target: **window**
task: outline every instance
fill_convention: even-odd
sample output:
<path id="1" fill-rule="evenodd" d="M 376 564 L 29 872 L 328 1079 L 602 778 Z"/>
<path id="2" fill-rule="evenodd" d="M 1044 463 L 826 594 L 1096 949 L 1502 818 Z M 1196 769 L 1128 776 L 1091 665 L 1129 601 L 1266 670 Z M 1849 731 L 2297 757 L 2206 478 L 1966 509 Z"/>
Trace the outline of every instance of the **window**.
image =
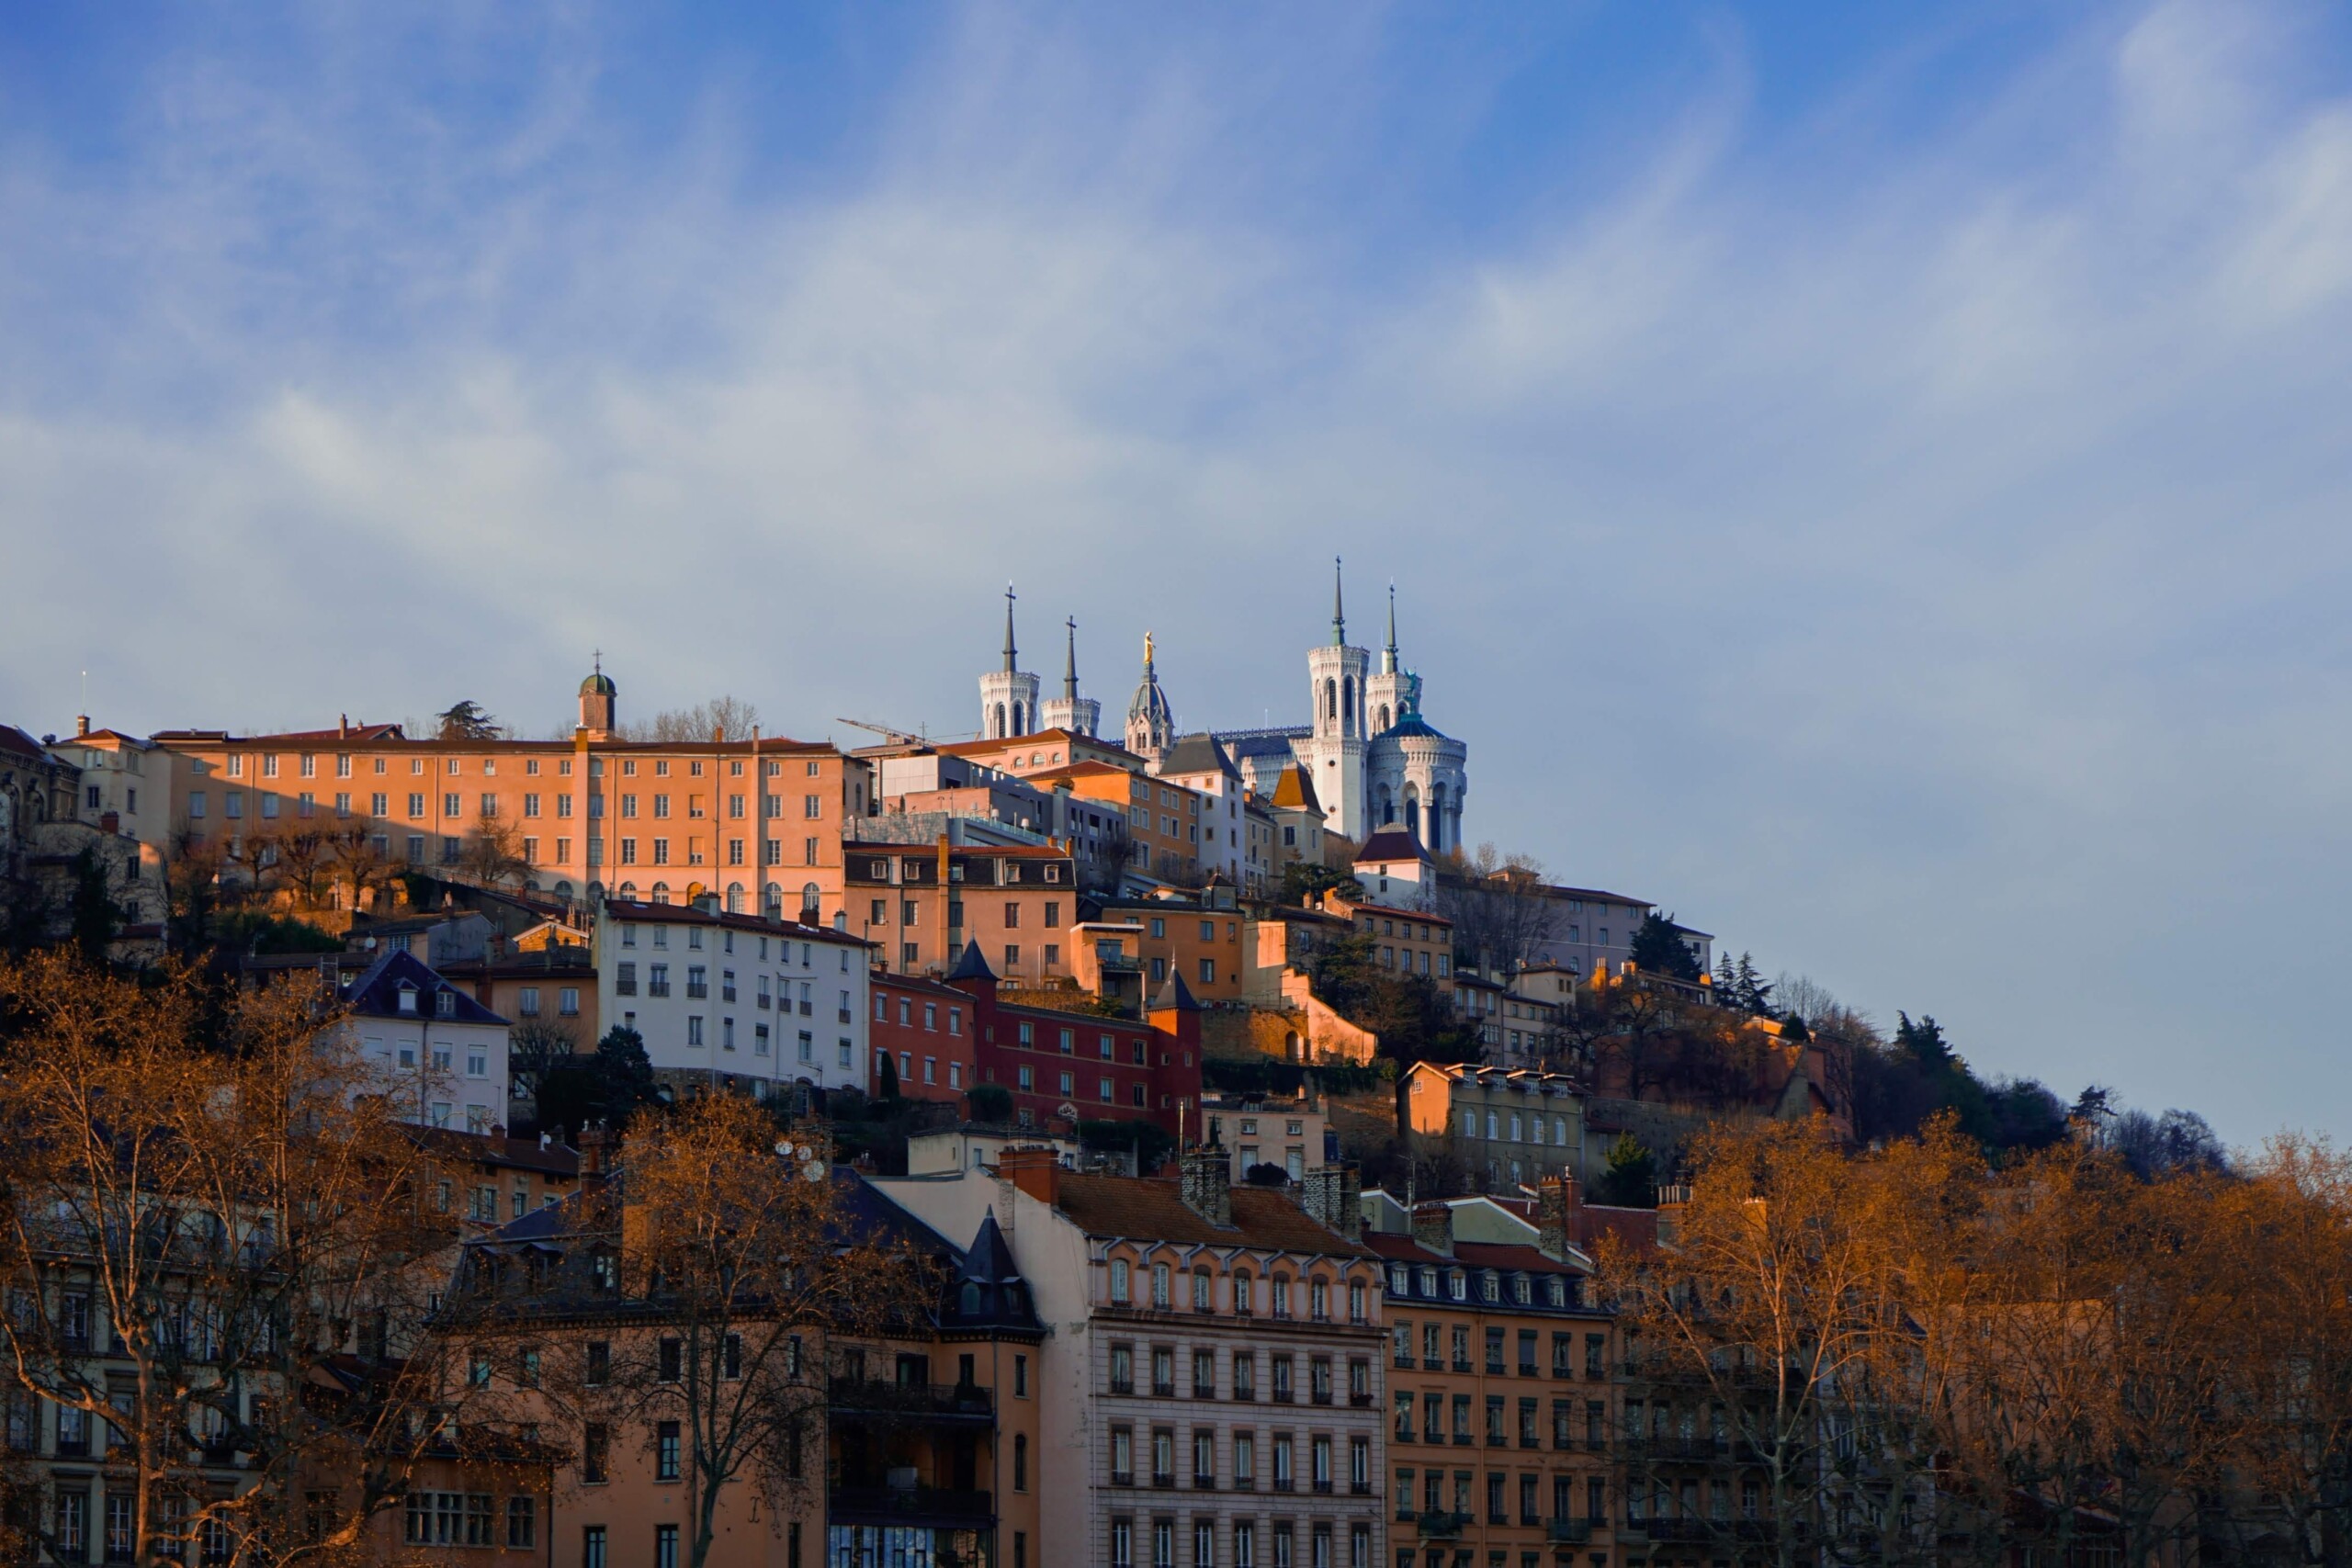
<path id="1" fill-rule="evenodd" d="M 1124 1304 L 1129 1301 L 1129 1265 L 1125 1259 L 1113 1259 L 1110 1264 L 1110 1299 L 1114 1303 Z"/>
<path id="2" fill-rule="evenodd" d="M 656 1527 L 656 1538 L 653 1568 L 679 1568 L 679 1529 L 675 1524 L 663 1524 Z"/>
<path id="3" fill-rule="evenodd" d="M 658 1424 L 656 1444 L 656 1479 L 660 1481 L 674 1481 L 680 1478 L 680 1456 L 681 1436 L 680 1424 L 675 1421 L 664 1421 Z"/>
<path id="4" fill-rule="evenodd" d="M 536 1545 L 536 1499 L 527 1495 L 514 1495 L 508 1499 L 506 1514 L 506 1546 L 511 1550 L 531 1550 Z"/>

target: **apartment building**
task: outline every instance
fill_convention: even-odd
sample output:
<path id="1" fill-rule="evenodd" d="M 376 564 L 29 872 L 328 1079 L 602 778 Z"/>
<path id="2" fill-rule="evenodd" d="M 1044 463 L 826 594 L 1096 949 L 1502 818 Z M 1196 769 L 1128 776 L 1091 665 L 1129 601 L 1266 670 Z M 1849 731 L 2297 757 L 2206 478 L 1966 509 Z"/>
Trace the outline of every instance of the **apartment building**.
<path id="1" fill-rule="evenodd" d="M 616 726 L 615 682 L 600 671 L 581 683 L 578 726 L 570 740 L 535 741 L 492 738 L 411 739 L 399 725 L 340 723 L 335 728 L 245 737 L 200 728 L 159 731 L 143 744 L 169 761 L 159 774 L 153 756 L 141 764 L 168 797 L 141 805 L 160 845 L 180 834 L 241 850 L 248 840 L 302 824 L 365 834 L 379 853 L 406 863 L 456 867 L 463 862 L 468 836 L 484 825 L 513 829 L 528 890 L 567 899 L 599 894 L 661 904 L 715 895 L 725 910 L 796 916 L 813 909 L 817 924 L 841 918 L 842 825 L 866 812 L 866 772 L 829 744 L 752 736 L 684 743 L 628 741 Z"/>
<path id="2" fill-rule="evenodd" d="M 711 1089 L 769 1094 L 789 1085 L 865 1088 L 871 949 L 865 942 L 830 928 L 725 911 L 707 897 L 694 906 L 607 900 L 594 938 L 599 1017 L 605 1026 L 633 1029 L 642 1038 L 657 1079 L 680 1095 Z"/>
<path id="3" fill-rule="evenodd" d="M 1093 803 L 1100 809 L 1125 811 L 1129 845 L 1129 868 L 1144 880 L 1188 885 L 1195 884 L 1215 861 L 1204 859 L 1204 829 L 1216 828 L 1220 818 L 1209 807 L 1209 798 L 1194 789 L 1101 761 L 1083 761 L 1027 775 L 1038 786 L 1068 790 L 1077 800 Z"/>
<path id="4" fill-rule="evenodd" d="M 889 1061 L 899 1095 L 907 1099 L 956 1101 L 979 1082 L 974 999 L 970 995 L 932 979 L 877 973 L 871 977 L 870 1046 L 874 1056 L 869 1093 L 880 1093 L 884 1060 Z"/>
<path id="5" fill-rule="evenodd" d="M 1365 899 L 1347 899 L 1335 891 L 1326 893 L 1321 905 L 1325 912 L 1351 922 L 1355 933 L 1372 942 L 1374 960 L 1383 971 L 1430 979 L 1442 994 L 1453 989 L 1453 922 L 1427 909 Z"/>
<path id="6" fill-rule="evenodd" d="M 1102 944 L 1114 943 L 1120 955 L 1136 961 L 1146 987 L 1154 992 L 1173 975 L 1181 975 L 1197 999 L 1206 1003 L 1238 1003 L 1243 998 L 1247 967 L 1244 917 L 1232 903 L 1229 886 L 1197 898 L 1159 897 L 1106 900 L 1100 905 L 1095 919 L 1077 931 L 1078 979 L 1082 987 L 1100 992 L 1102 983 L 1101 959 L 1111 951 Z"/>
<path id="7" fill-rule="evenodd" d="M 441 976 L 403 946 L 385 947 L 359 975 L 339 987 L 348 1030 L 401 1106 L 402 1115 L 421 1125 L 484 1134 L 505 1122 L 509 1094 L 509 1021 L 475 999 L 462 987 Z"/>
<path id="8" fill-rule="evenodd" d="M 1153 772 L 1159 777 L 1193 792 L 1201 800 L 1200 833 L 1197 855 L 1202 873 L 1219 875 L 1233 887 L 1256 890 L 1263 884 L 1263 870 L 1253 862 L 1250 826 L 1244 811 L 1249 793 L 1238 768 L 1219 740 L 1205 731 L 1178 737 L 1166 750 Z"/>
<path id="9" fill-rule="evenodd" d="M 1240 1183 L 1254 1166 L 1270 1165 L 1282 1168 L 1292 1181 L 1302 1181 L 1307 1170 L 1330 1163 L 1335 1152 L 1329 1143 L 1327 1105 L 1320 1096 L 1309 1097 L 1303 1090 L 1295 1098 L 1238 1093 L 1208 1093 L 1202 1101 L 1200 1123 L 1204 1142 L 1230 1151 L 1233 1180 Z"/>
<path id="10" fill-rule="evenodd" d="M 1581 1181 L 1587 1178 L 1584 1141 L 1584 1097 L 1566 1075 L 1467 1065 L 1421 1062 L 1408 1070 L 1396 1084 L 1398 1129 L 1421 1137 L 1448 1140 L 1474 1178 L 1494 1187 L 1532 1183 L 1566 1170 Z"/>
<path id="11" fill-rule="evenodd" d="M 1078 919 L 1077 866 L 1069 852 L 1045 846 L 952 844 L 944 835 L 935 844 L 921 847 L 858 840 L 843 846 L 850 931 L 872 942 L 883 967 L 899 976 L 936 975 L 957 964 L 967 947 L 978 943 L 994 973 L 1008 983 L 1034 985 L 1069 978 L 1072 972 L 1072 930 Z"/>
<path id="12" fill-rule="evenodd" d="M 1137 1568 L 1374 1568 L 1384 1549 L 1381 1277 L 1376 1256 L 1362 1243 L 1352 1167 L 1312 1173 L 1301 1194 L 1232 1186 L 1225 1150 L 1193 1150 L 1183 1156 L 1182 1180 L 1081 1175 L 1060 1168 L 1049 1150 L 1005 1150 L 995 1170 L 876 1181 L 893 1201 L 949 1234 L 993 1214 L 1052 1334 L 1043 1346 L 1043 1443 L 1055 1466 L 1039 1520 L 1044 1561 Z"/>
<path id="13" fill-rule="evenodd" d="M 1568 1243 L 1563 1195 L 1555 1185 L 1544 1201 L 1545 1218 L 1540 1225 L 1478 1198 L 1419 1204 L 1409 1212 L 1386 1193 L 1365 1194 L 1366 1243 L 1383 1260 L 1389 1351 L 1387 1466 L 1396 1568 L 1568 1568 L 1584 1557 L 1597 1568 L 1611 1562 L 1612 1439 L 1618 1421 L 1612 1319 L 1588 1296 L 1589 1261 Z"/>
<path id="14" fill-rule="evenodd" d="M 1202 1091 L 1200 1009 L 1180 977 L 1171 977 L 1136 1020 L 1106 1017 L 1096 1011 L 1033 1005 L 999 997 L 997 978 L 974 944 L 944 979 L 944 987 L 969 999 L 978 1080 L 1010 1091 L 1018 1124 L 1031 1128 L 1085 1120 L 1148 1120 L 1176 1135 L 1196 1122 Z M 958 1021 L 952 1010 L 946 1017 L 951 1028 Z"/>

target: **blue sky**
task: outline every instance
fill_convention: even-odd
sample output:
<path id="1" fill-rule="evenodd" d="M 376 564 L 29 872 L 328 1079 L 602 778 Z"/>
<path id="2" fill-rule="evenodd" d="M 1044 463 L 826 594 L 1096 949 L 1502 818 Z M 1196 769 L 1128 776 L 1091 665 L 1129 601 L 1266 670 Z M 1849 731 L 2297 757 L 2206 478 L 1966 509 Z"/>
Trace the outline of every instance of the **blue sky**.
<path id="1" fill-rule="evenodd" d="M 1976 1066 L 2203 1111 L 2238 1143 L 2284 1125 L 2346 1131 L 2352 1067 L 2333 982 L 2348 931 L 2346 571 L 2352 571 L 2352 17 L 2318 3 L 1989 4 L 1977 5 L 669 7 L 17 7 L 0 39 L 0 719 L 62 731 L 85 668 L 98 721 L 131 728 L 414 717 L 468 695 L 533 733 L 560 724 L 593 647 L 639 712 L 733 692 L 785 732 L 855 739 L 838 715 L 968 729 L 1008 577 L 1020 582 L 1033 667 L 1053 671 L 1051 626 L 1075 613 L 1089 689 L 1121 711 L 1148 628 L 1182 721 L 1230 725 L 1297 713 L 1334 552 L 1346 554 L 1362 636 L 1390 578 L 1432 721 L 1473 744 L 1469 829 L 1574 880 L 1645 897 L 1880 1016 L 1932 1011 Z"/>

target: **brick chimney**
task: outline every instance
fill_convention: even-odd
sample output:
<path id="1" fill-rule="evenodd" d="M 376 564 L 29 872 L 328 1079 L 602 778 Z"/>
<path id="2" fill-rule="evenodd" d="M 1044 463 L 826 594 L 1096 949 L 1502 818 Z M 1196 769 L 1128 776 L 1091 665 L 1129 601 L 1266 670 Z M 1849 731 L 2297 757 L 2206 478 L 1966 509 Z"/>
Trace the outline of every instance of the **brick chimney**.
<path id="1" fill-rule="evenodd" d="M 1449 1258 L 1453 1255 L 1453 1214 L 1450 1205 L 1441 1200 L 1417 1205 L 1412 1213 L 1412 1236 L 1418 1246 Z"/>
<path id="2" fill-rule="evenodd" d="M 1184 1204 L 1217 1226 L 1231 1225 L 1231 1156 L 1219 1145 L 1186 1151 L 1181 1157 L 1181 1197 Z"/>
<path id="3" fill-rule="evenodd" d="M 579 1162 L 578 1169 L 582 1190 L 602 1189 L 607 1179 L 607 1156 L 609 1135 L 601 1123 L 582 1126 L 578 1138 Z"/>
<path id="4" fill-rule="evenodd" d="M 1351 1161 L 1328 1165 L 1305 1172 L 1298 1190 L 1300 1205 L 1307 1215 L 1349 1240 L 1359 1240 L 1362 1231 L 1361 1191 L 1359 1168 Z"/>
<path id="5" fill-rule="evenodd" d="M 76 738 L 86 738 L 90 732 L 91 725 L 89 715 L 76 715 Z"/>
<path id="6" fill-rule="evenodd" d="M 1572 1170 L 1565 1168 L 1554 1177 L 1544 1180 L 1538 1194 L 1539 1249 L 1551 1258 L 1564 1259 L 1576 1236 L 1576 1218 L 1582 1206 L 1581 1193 Z"/>
<path id="7" fill-rule="evenodd" d="M 1050 1147 L 1007 1147 L 1000 1153 L 997 1168 L 1000 1179 L 1011 1181 L 1017 1190 L 1050 1206 L 1057 1202 L 1059 1179 L 1062 1169 L 1057 1151 Z"/>

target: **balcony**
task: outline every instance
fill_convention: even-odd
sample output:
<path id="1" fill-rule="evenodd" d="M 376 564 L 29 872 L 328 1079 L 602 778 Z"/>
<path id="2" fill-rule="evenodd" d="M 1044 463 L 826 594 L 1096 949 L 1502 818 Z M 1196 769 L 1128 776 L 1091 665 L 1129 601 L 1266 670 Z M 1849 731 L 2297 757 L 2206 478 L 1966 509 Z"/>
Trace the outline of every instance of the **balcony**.
<path id="1" fill-rule="evenodd" d="M 1354 1392 L 1350 1394 L 1349 1402 L 1351 1408 L 1370 1408 L 1374 1403 L 1374 1397 L 1369 1392 Z"/>
<path id="2" fill-rule="evenodd" d="M 911 1525 L 960 1529 L 985 1529 L 995 1524 L 990 1491 L 955 1491 L 933 1487 L 836 1487 L 828 1491 L 828 1522 L 841 1524 Z"/>
<path id="3" fill-rule="evenodd" d="M 1549 1541 L 1565 1544 L 1582 1544 L 1589 1541 L 1593 1532 L 1593 1521 L 1587 1517 L 1555 1517 L 1546 1523 L 1546 1538 Z"/>
<path id="4" fill-rule="evenodd" d="M 1424 1512 L 1418 1517 L 1418 1534 L 1424 1539 L 1445 1540 L 1458 1539 L 1472 1521 L 1472 1516 L 1466 1513 Z"/>
<path id="5" fill-rule="evenodd" d="M 1333 1395 L 1329 1390 L 1317 1390 L 1311 1395 L 1311 1401 L 1314 1404 L 1327 1406 L 1333 1404 Z"/>
<path id="6" fill-rule="evenodd" d="M 1166 1490 L 1173 1490 L 1176 1485 L 1176 1478 L 1172 1472 L 1156 1472 L 1152 1475 L 1150 1484 L 1154 1489 Z"/>
<path id="7" fill-rule="evenodd" d="M 992 1425 L 994 1417 L 993 1390 L 971 1385 L 900 1384 L 878 1380 L 836 1377 L 829 1382 L 830 1414 L 837 1418 L 983 1427 Z"/>
<path id="8" fill-rule="evenodd" d="M 1193 1489 L 1199 1491 L 1212 1491 L 1216 1489 L 1216 1476 L 1212 1473 L 1202 1473 L 1196 1472 L 1193 1479 Z"/>

